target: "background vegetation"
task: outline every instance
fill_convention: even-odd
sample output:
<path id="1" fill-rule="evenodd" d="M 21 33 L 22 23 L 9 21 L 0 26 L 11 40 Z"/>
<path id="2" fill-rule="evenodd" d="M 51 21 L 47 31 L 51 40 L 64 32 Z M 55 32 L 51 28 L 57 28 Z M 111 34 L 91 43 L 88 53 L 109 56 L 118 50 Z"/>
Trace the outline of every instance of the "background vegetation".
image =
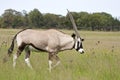
<path id="1" fill-rule="evenodd" d="M 0 79 L 3 80 L 120 80 L 120 32 L 99 32 L 93 31 L 95 32 L 87 31 L 81 31 L 79 32 L 82 38 L 86 39 L 85 40 L 83 43 L 84 48 L 85 52 L 84 54 L 81 54 L 77 52 L 74 50 L 60 52 L 58 55 L 59 56 L 61 60 L 61 64 L 54 69 L 53 69 L 51 73 L 49 73 L 48 68 L 48 54 L 43 52 L 34 52 L 33 50 L 30 59 L 31 63 L 33 66 L 34 70 L 30 70 L 27 66 L 24 61 L 24 51 L 18 59 L 17 62 L 16 68 L 14 69 L 13 70 L 12 63 L 12 55 L 8 62 L 3 64 L 2 60 L 3 58 L 6 54 L 11 42 L 13 35 L 14 35 L 21 30 L 15 29 L 0 29 Z M 68 34 L 72 34 L 74 32 L 71 30 L 60 30 Z M 16 45 L 14 51 L 13 53 L 16 53 Z"/>
<path id="2" fill-rule="evenodd" d="M 0 17 L 0 28 L 42 28 L 46 29 L 51 28 L 68 29 L 72 29 L 71 23 L 67 15 L 65 16 L 55 14 L 47 13 L 42 13 L 37 9 L 35 9 L 31 10 L 28 14 L 24 9 L 22 12 L 14 10 L 15 9 L 6 9 L 2 15 Z M 78 29 L 89 30 L 109 31 L 120 31 L 120 20 L 118 18 L 112 17 L 112 15 L 108 13 L 104 12 L 93 13 L 81 12 L 72 12 L 73 17 L 74 16 L 76 23 L 78 27 Z"/>

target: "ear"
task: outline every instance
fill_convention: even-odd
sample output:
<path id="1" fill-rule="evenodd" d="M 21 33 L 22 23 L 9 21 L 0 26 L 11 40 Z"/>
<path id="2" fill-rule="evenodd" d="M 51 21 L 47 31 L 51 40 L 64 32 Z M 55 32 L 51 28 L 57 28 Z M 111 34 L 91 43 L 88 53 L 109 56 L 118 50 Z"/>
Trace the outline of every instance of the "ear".
<path id="1" fill-rule="evenodd" d="M 75 36 L 74 32 L 71 36 L 75 39 L 76 34 Z"/>
<path id="2" fill-rule="evenodd" d="M 84 39 L 81 39 L 81 41 L 84 41 Z"/>

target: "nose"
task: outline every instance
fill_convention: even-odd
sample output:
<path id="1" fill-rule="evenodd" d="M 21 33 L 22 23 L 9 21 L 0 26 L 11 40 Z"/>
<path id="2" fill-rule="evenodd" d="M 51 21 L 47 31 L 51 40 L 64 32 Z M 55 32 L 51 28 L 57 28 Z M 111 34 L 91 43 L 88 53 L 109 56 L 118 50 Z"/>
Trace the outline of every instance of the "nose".
<path id="1" fill-rule="evenodd" d="M 79 49 L 79 51 L 82 55 L 84 52 L 84 51 L 81 47 L 81 49 Z"/>
<path id="2" fill-rule="evenodd" d="M 80 53 L 83 54 L 85 52 L 83 51 Z"/>

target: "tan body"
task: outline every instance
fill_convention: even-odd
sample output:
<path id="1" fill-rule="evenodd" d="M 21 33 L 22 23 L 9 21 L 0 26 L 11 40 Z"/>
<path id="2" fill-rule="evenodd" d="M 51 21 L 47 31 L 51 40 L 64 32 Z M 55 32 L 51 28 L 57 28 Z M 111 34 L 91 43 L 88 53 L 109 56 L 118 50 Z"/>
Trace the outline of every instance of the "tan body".
<path id="1" fill-rule="evenodd" d="M 23 31 L 17 35 L 17 38 L 16 36 L 18 46 L 19 46 L 23 43 L 29 45 L 33 45 L 35 48 L 49 52 L 57 52 L 62 50 L 71 49 L 72 49 L 74 44 L 74 40 L 71 36 L 61 32 L 54 29 L 51 29 L 43 31 L 28 29 L 24 31 Z"/>

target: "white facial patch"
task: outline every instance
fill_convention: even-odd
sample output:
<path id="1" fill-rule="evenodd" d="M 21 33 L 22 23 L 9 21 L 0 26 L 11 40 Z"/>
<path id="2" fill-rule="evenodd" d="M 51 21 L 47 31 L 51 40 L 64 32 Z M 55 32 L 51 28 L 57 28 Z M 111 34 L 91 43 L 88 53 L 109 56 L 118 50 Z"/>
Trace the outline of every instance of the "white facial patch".
<path id="1" fill-rule="evenodd" d="M 80 38 L 77 38 L 77 40 L 75 44 L 75 49 L 79 48 L 77 47 L 80 46 L 80 42 L 81 42 Z M 78 44 L 78 42 L 79 42 L 79 43 Z"/>
<path id="2" fill-rule="evenodd" d="M 75 44 L 75 49 L 77 49 L 77 41 Z"/>
<path id="3" fill-rule="evenodd" d="M 85 52 L 84 51 L 83 48 L 79 48 L 81 49 L 77 50 L 81 53 Z"/>
<path id="4" fill-rule="evenodd" d="M 79 38 L 77 38 L 77 41 L 81 42 L 81 39 Z"/>

